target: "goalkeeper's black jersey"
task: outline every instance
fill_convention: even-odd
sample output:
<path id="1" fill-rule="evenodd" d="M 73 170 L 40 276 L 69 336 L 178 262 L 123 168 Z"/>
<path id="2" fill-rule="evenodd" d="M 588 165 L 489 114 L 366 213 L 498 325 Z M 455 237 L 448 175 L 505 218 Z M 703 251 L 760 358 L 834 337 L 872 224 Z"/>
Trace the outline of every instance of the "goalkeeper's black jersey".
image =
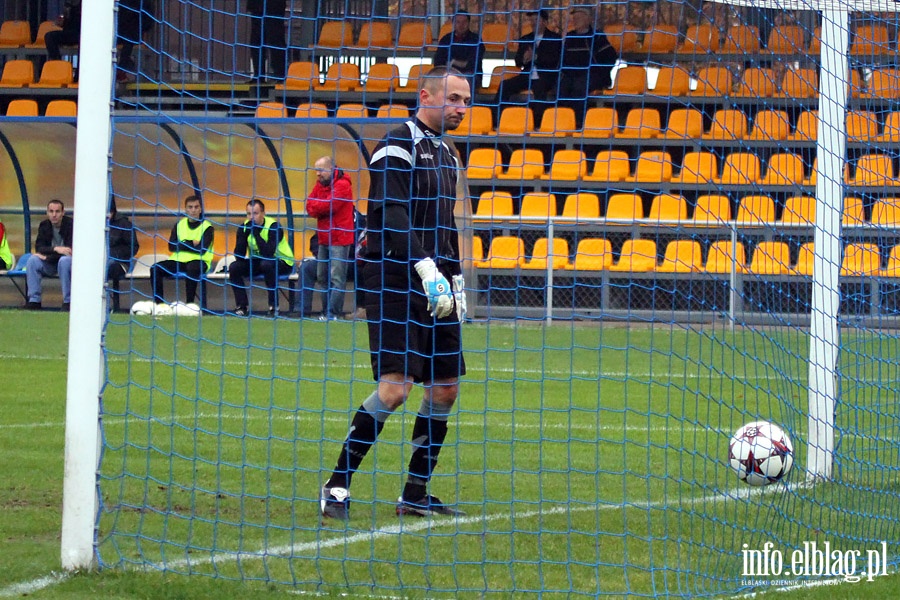
<path id="1" fill-rule="evenodd" d="M 455 152 L 451 150 L 438 134 L 415 118 L 389 132 L 374 150 L 370 165 L 370 187 L 367 220 L 367 258 L 414 262 L 430 256 L 454 275 L 460 272 L 458 232 L 453 214 L 460 163 Z"/>

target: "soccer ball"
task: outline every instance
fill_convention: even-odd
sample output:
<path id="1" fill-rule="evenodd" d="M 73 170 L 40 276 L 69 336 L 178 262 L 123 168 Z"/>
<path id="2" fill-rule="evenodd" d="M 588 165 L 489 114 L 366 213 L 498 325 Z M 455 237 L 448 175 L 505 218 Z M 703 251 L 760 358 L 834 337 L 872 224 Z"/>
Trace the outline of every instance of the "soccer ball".
<path id="1" fill-rule="evenodd" d="M 738 429 L 729 442 L 729 461 L 741 480 L 752 486 L 764 486 L 780 481 L 790 472 L 793 464 L 793 446 L 787 434 L 778 426 L 766 421 L 755 421 L 747 424 Z"/>

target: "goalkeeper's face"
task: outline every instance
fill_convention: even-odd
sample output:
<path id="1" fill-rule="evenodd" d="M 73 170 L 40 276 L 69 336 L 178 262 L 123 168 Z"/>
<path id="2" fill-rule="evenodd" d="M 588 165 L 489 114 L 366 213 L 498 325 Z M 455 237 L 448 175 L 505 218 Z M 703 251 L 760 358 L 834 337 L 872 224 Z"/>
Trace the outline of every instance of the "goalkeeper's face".
<path id="1" fill-rule="evenodd" d="M 444 78 L 431 81 L 421 90 L 419 118 L 433 130 L 442 132 L 456 130 L 462 121 L 471 101 L 471 93 L 468 81 L 462 77 L 451 75 Z"/>

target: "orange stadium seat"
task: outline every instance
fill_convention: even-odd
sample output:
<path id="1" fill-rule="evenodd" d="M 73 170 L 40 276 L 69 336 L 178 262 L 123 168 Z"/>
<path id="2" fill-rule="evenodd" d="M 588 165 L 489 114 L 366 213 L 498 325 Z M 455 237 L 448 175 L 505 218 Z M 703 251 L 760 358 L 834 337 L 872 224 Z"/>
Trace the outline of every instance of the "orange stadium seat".
<path id="1" fill-rule="evenodd" d="M 666 97 L 687 96 L 690 92 L 690 73 L 685 69 L 678 66 L 670 66 L 666 67 L 660 67 L 655 86 L 650 93 L 657 96 Z"/>
<path id="2" fill-rule="evenodd" d="M 743 111 L 736 109 L 721 109 L 716 111 L 710 130 L 703 137 L 703 139 L 712 140 L 731 140 L 742 139 L 746 137 L 748 128 L 746 116 Z"/>
<path id="3" fill-rule="evenodd" d="M 896 99 L 900 98 L 900 69 L 892 68 L 881 68 L 873 71 L 868 84 L 868 91 L 871 96 L 877 98 L 892 99 Z"/>
<path id="4" fill-rule="evenodd" d="M 870 96 L 866 91 L 866 84 L 858 69 L 851 69 L 850 74 L 849 89 L 851 98 L 870 97 Z"/>
<path id="5" fill-rule="evenodd" d="M 747 68 L 743 74 L 737 95 L 745 97 L 754 97 L 763 98 L 772 97 L 777 91 L 776 79 L 773 70 L 769 68 Z"/>
<path id="6" fill-rule="evenodd" d="M 524 221 L 546 221 L 551 217 L 555 217 L 557 213 L 556 206 L 556 200 L 553 194 L 545 192 L 530 192 L 523 195 L 519 213 L 519 217 Z"/>
<path id="7" fill-rule="evenodd" d="M 510 43 L 515 42 L 515 37 L 510 35 L 510 23 L 506 21 L 499 23 L 487 23 L 482 26 L 481 38 L 485 48 L 485 51 L 502 52 L 506 51 Z"/>
<path id="8" fill-rule="evenodd" d="M 283 118 L 288 117 L 288 110 L 285 105 L 279 102 L 262 102 L 257 107 L 255 111 L 255 116 L 258 118 Z"/>
<path id="9" fill-rule="evenodd" d="M 671 180 L 673 168 L 671 156 L 668 152 L 658 151 L 645 151 L 639 155 L 633 176 L 626 179 L 626 181 L 637 182 L 655 183 L 664 182 Z"/>
<path id="10" fill-rule="evenodd" d="M 771 156 L 768 161 L 766 173 L 761 182 L 762 185 L 801 185 L 804 180 L 804 166 L 802 160 L 798 155 L 791 153 L 780 153 Z"/>
<path id="11" fill-rule="evenodd" d="M 715 194 L 709 195 L 701 195 L 697 199 L 693 214 L 693 223 L 696 225 L 704 225 L 721 224 L 731 220 L 731 203 L 727 196 Z"/>
<path id="12" fill-rule="evenodd" d="M 641 95 L 647 92 L 647 75 L 645 67 L 632 65 L 618 69 L 611 90 L 605 90 L 604 94 L 621 95 Z"/>
<path id="13" fill-rule="evenodd" d="M 759 159 L 755 154 L 739 152 L 728 155 L 725 160 L 722 174 L 718 179 L 718 183 L 725 185 L 746 185 L 756 183 L 760 177 L 760 163 Z"/>
<path id="14" fill-rule="evenodd" d="M 25 45 L 26 47 L 33 48 L 45 48 L 46 44 L 45 40 L 46 34 L 52 31 L 58 31 L 62 29 L 53 21 L 44 21 L 39 25 L 37 33 L 33 42 Z"/>
<path id="15" fill-rule="evenodd" d="M 624 25 L 606 25 L 603 30 L 609 43 L 619 54 L 637 51 L 639 48 L 637 31 Z"/>
<path id="16" fill-rule="evenodd" d="M 621 224 L 628 224 L 644 217 L 643 208 L 643 202 L 640 195 L 632 193 L 611 194 L 608 199 L 605 218 L 622 222 Z"/>
<path id="17" fill-rule="evenodd" d="M 29 60 L 8 60 L 3 67 L 2 75 L 0 75 L 0 88 L 25 87 L 34 82 L 34 64 Z"/>
<path id="18" fill-rule="evenodd" d="M 341 62 L 336 62 L 331 65 L 326 73 L 324 82 L 314 86 L 317 91 L 353 91 L 360 87 L 360 67 L 356 64 Z"/>
<path id="19" fill-rule="evenodd" d="M 798 141 L 814 141 L 817 139 L 818 119 L 818 110 L 803 111 L 798 118 L 794 132 L 788 136 L 787 140 Z"/>
<path id="20" fill-rule="evenodd" d="M 785 73 L 781 85 L 781 91 L 775 94 L 776 97 L 795 98 L 812 98 L 817 96 L 818 92 L 818 76 L 815 69 L 788 69 Z"/>
<path id="21" fill-rule="evenodd" d="M 873 207 L 871 223 L 879 227 L 894 229 L 900 226 L 900 199 L 896 198 L 881 198 L 876 201 Z"/>
<path id="22" fill-rule="evenodd" d="M 511 194 L 505 191 L 486 191 L 481 194 L 475 213 L 473 215 L 473 221 L 489 221 L 495 218 L 507 218 L 513 216 L 513 202 Z"/>
<path id="23" fill-rule="evenodd" d="M 731 71 L 724 67 L 706 67 L 701 69 L 697 75 L 697 87 L 691 94 L 695 96 L 706 96 L 710 97 L 719 96 L 725 96 L 731 94 L 733 81 Z"/>
<path id="24" fill-rule="evenodd" d="M 9 20 L 3 22 L 0 26 L 0 46 L 9 47 L 20 47 L 32 43 L 30 24 L 26 21 Z"/>
<path id="25" fill-rule="evenodd" d="M 814 224 L 815 220 L 815 214 L 816 202 L 815 198 L 807 196 L 791 196 L 786 199 L 784 208 L 781 219 L 781 223 L 785 225 L 797 225 L 806 226 Z"/>
<path id="26" fill-rule="evenodd" d="M 296 90 L 307 91 L 320 84 L 320 72 L 317 64 L 309 61 L 297 61 L 290 63 L 284 84 L 275 84 L 275 90 Z"/>
<path id="27" fill-rule="evenodd" d="M 630 175 L 630 165 L 628 155 L 625 151 L 618 150 L 600 151 L 595 158 L 593 170 L 590 175 L 585 177 L 585 181 L 606 182 L 612 182 L 625 181 Z"/>
<path id="28" fill-rule="evenodd" d="M 402 86 L 398 88 L 398 91 L 407 91 L 414 92 L 418 91 L 420 77 L 432 69 L 432 65 L 428 64 L 418 64 L 411 67 L 408 73 L 406 82 Z M 478 108 L 473 106 L 474 107 L 470 107 L 470 111 L 474 108 Z"/>
<path id="29" fill-rule="evenodd" d="M 519 180 L 523 179 L 527 180 L 538 179 L 544 175 L 544 159 L 541 150 L 536 148 L 518 148 L 511 153 L 507 170 L 498 177 L 501 179 L 515 179 Z"/>
<path id="30" fill-rule="evenodd" d="M 721 52 L 727 54 L 755 54 L 759 53 L 761 44 L 759 31 L 757 27 L 745 25 L 731 25 L 726 34 L 724 43 L 721 48 Z"/>
<path id="31" fill-rule="evenodd" d="M 775 241 L 763 241 L 758 244 L 754 250 L 749 270 L 752 273 L 759 275 L 783 275 L 792 273 L 790 261 L 789 247 L 785 242 Z"/>
<path id="32" fill-rule="evenodd" d="M 323 23 L 316 46 L 324 48 L 345 48 L 353 46 L 353 37 L 352 24 L 343 20 L 341 21 L 330 21 Z"/>
<path id="33" fill-rule="evenodd" d="M 670 25 L 658 24 L 645 33 L 641 49 L 642 51 L 650 53 L 670 53 L 674 52 L 679 40 L 679 32 L 677 27 Z"/>
<path id="34" fill-rule="evenodd" d="M 584 178 L 587 173 L 587 165 L 585 155 L 583 151 L 574 149 L 557 150 L 553 156 L 548 174 L 543 176 L 542 179 L 554 181 L 578 181 Z"/>
<path id="35" fill-rule="evenodd" d="M 775 222 L 775 207 L 772 197 L 761 195 L 744 196 L 739 202 L 736 220 L 737 223 L 744 226 L 751 225 L 755 226 L 771 224 Z"/>
<path id="36" fill-rule="evenodd" d="M 49 102 L 45 110 L 45 116 L 50 117 L 77 117 L 77 103 L 72 100 L 54 100 Z"/>
<path id="37" fill-rule="evenodd" d="M 869 276 L 878 274 L 881 270 L 880 253 L 878 246 L 873 243 L 850 243 L 845 247 L 840 274 L 842 276 Z"/>
<path id="38" fill-rule="evenodd" d="M 548 267 L 548 260 L 552 269 L 565 269 L 569 263 L 569 256 L 568 242 L 563 238 L 554 237 L 551 244 L 545 236 L 536 240 L 533 248 L 531 257 L 523 266 L 524 269 L 538 270 L 546 270 Z"/>
<path id="39" fill-rule="evenodd" d="M 854 176 L 850 183 L 856 186 L 876 186 L 893 185 L 897 182 L 894 177 L 894 170 L 892 160 L 890 156 L 882 154 L 869 154 L 863 156 L 858 159 Z"/>
<path id="40" fill-rule="evenodd" d="M 364 89 L 367 92 L 388 92 L 398 88 L 400 79 L 399 70 L 397 65 L 386 63 L 375 63 L 370 67 L 365 80 Z"/>
<path id="41" fill-rule="evenodd" d="M 757 113 L 753 123 L 753 127 L 747 139 L 754 140 L 759 140 L 778 141 L 787 139 L 790 134 L 790 125 L 787 112 L 782 110 L 762 110 Z"/>
<path id="42" fill-rule="evenodd" d="M 493 128 L 493 117 L 490 109 L 486 106 L 472 106 L 467 111 L 460 125 L 454 133 L 457 135 L 467 136 L 474 135 L 486 135 L 492 132 Z"/>
<path id="43" fill-rule="evenodd" d="M 654 271 L 657 266 L 657 250 L 655 241 L 647 239 L 627 239 L 624 243 L 620 252 L 619 260 L 610 267 L 610 271 L 621 272 L 647 272 Z"/>
<path id="44" fill-rule="evenodd" d="M 353 47 L 358 49 L 375 48 L 394 48 L 393 34 L 391 24 L 383 21 L 370 21 L 364 23 L 361 27 L 357 41 Z"/>
<path id="45" fill-rule="evenodd" d="M 563 209 L 561 216 L 578 220 L 585 219 L 595 219 L 600 217 L 599 200 L 597 194 L 582 192 L 566 196 Z"/>
<path id="46" fill-rule="evenodd" d="M 847 112 L 846 119 L 846 133 L 848 141 L 868 141 L 876 139 L 879 135 L 877 118 L 874 112 L 862 110 L 858 111 L 851 110 Z"/>
<path id="47" fill-rule="evenodd" d="M 821 27 L 816 26 L 813 31 L 810 42 L 808 52 L 811 55 L 817 56 L 821 54 L 821 44 L 822 40 L 821 33 Z"/>
<path id="48" fill-rule="evenodd" d="M 676 109 L 670 112 L 667 126 L 664 137 L 671 139 L 680 139 L 689 138 L 693 139 L 702 137 L 703 133 L 703 117 L 701 112 L 696 109 Z"/>
<path id="49" fill-rule="evenodd" d="M 519 136 L 528 134 L 534 132 L 534 121 L 533 112 L 531 108 L 520 106 L 510 106 L 503 109 L 500 116 L 499 126 L 496 132 L 499 135 L 514 135 Z"/>
<path id="50" fill-rule="evenodd" d="M 889 251 L 886 268 L 881 271 L 881 276 L 895 278 L 900 277 L 900 245 L 896 245 Z"/>
<path id="51" fill-rule="evenodd" d="M 405 22 L 400 28 L 397 43 L 398 48 L 409 49 L 407 48 L 421 50 L 433 44 L 433 39 L 430 25 L 424 21 Z"/>
<path id="52" fill-rule="evenodd" d="M 35 117 L 39 116 L 39 111 L 37 101 L 32 99 L 13 99 L 7 107 L 6 116 L 13 117 Z"/>
<path id="53" fill-rule="evenodd" d="M 716 155 L 712 153 L 699 151 L 700 152 L 689 152 L 684 155 L 680 172 L 672 178 L 672 183 L 680 183 L 693 184 L 714 182 L 718 174 L 718 163 Z"/>
<path id="54" fill-rule="evenodd" d="M 608 138 L 613 136 L 619 131 L 618 120 L 618 115 L 616 109 L 609 107 L 592 107 L 587 110 L 584 120 L 582 132 L 583 137 L 590 138 Z"/>
<path id="55" fill-rule="evenodd" d="M 702 250 L 699 242 L 694 240 L 673 240 L 667 245 L 662 262 L 657 269 L 658 272 L 667 273 L 685 273 L 698 272 L 703 271 Z"/>
<path id="56" fill-rule="evenodd" d="M 607 270 L 611 267 L 613 260 L 611 245 L 608 239 L 602 238 L 587 238 L 579 241 L 576 251 L 574 259 L 566 268 L 570 270 L 585 271 L 598 271 Z"/>
<path id="57" fill-rule="evenodd" d="M 859 226 L 865 224 L 863 201 L 860 197 L 846 196 L 843 201 L 842 222 L 843 226 Z"/>
<path id="58" fill-rule="evenodd" d="M 340 119 L 343 118 L 349 119 L 362 118 L 369 118 L 368 109 L 364 104 L 354 103 L 346 103 L 338 105 L 335 113 L 335 117 Z"/>
<path id="59" fill-rule="evenodd" d="M 521 70 L 515 67 L 501 65 L 493 68 L 489 82 L 489 85 L 481 90 L 486 94 L 496 94 L 499 90 L 501 82 L 512 77 L 522 74 Z"/>
<path id="60" fill-rule="evenodd" d="M 551 107 L 544 111 L 541 120 L 540 127 L 532 135 L 544 137 L 567 136 L 573 135 L 579 131 L 576 125 L 575 113 L 573 109 L 568 107 Z"/>
<path id="61" fill-rule="evenodd" d="M 850 55 L 878 55 L 890 53 L 890 39 L 887 27 L 883 25 L 861 25 L 856 27 L 855 35 L 851 44 L 850 51 Z"/>
<path id="62" fill-rule="evenodd" d="M 30 85 L 29 87 L 36 88 L 57 88 L 68 87 L 74 83 L 74 76 L 72 63 L 64 60 L 47 60 L 43 65 L 39 81 Z"/>
<path id="63" fill-rule="evenodd" d="M 806 242 L 800 245 L 797 262 L 793 269 L 795 274 L 803 276 L 812 276 L 814 269 L 814 242 Z"/>
<path id="64" fill-rule="evenodd" d="M 812 167 L 807 178 L 804 182 L 804 185 L 811 186 L 816 185 L 817 179 L 817 163 L 818 159 L 814 157 Z M 851 181 L 850 174 L 850 164 L 844 160 L 843 167 L 843 180 L 848 183 Z"/>
<path id="65" fill-rule="evenodd" d="M 878 141 L 891 142 L 896 142 L 900 141 L 900 112 L 896 111 L 892 111 L 886 115 L 882 133 L 876 138 Z"/>
<path id="66" fill-rule="evenodd" d="M 482 238 L 475 234 L 472 238 L 471 260 L 475 262 L 482 261 L 484 258 L 484 251 Z"/>
<path id="67" fill-rule="evenodd" d="M 684 41 L 678 49 L 678 53 L 704 54 L 716 52 L 720 48 L 719 29 L 710 24 L 704 24 L 702 25 L 693 25 L 687 28 Z"/>
<path id="68" fill-rule="evenodd" d="M 515 236 L 498 236 L 493 238 L 490 247 L 487 258 L 483 261 L 476 261 L 475 266 L 480 268 L 503 269 L 513 269 L 522 266 L 525 261 L 524 243 L 521 239 Z"/>
<path id="69" fill-rule="evenodd" d="M 445 36 L 453 31 L 453 24 L 452 19 L 451 21 L 447 21 L 442 24 L 439 30 L 439 32 L 435 40 L 435 43 L 441 39 Z"/>
<path id="70" fill-rule="evenodd" d="M 500 175 L 502 171 L 502 159 L 500 151 L 495 148 L 475 148 L 468 154 L 468 163 L 466 175 L 468 179 L 489 179 L 494 178 Z"/>
<path id="71" fill-rule="evenodd" d="M 303 103 L 298 106 L 295 112 L 295 118 L 324 118 L 328 117 L 327 105 L 320 103 Z"/>
<path id="72" fill-rule="evenodd" d="M 659 137 L 662 132 L 661 120 L 659 110 L 655 108 L 633 108 L 627 113 L 625 125 L 615 135 L 615 137 L 622 138 L 640 138 L 649 139 Z"/>
<path id="73" fill-rule="evenodd" d="M 654 222 L 673 221 L 681 222 L 687 219 L 687 204 L 686 200 L 683 196 L 667 193 L 657 195 L 653 199 L 646 219 Z"/>
<path id="74" fill-rule="evenodd" d="M 805 39 L 804 28 L 797 26 L 789 26 L 781 25 L 774 28 L 770 31 L 766 50 L 771 53 L 784 54 L 806 54 L 807 46 Z"/>
<path id="75" fill-rule="evenodd" d="M 376 118 L 382 119 L 383 118 L 396 118 L 406 119 L 410 117 L 409 109 L 406 105 L 398 104 L 385 104 L 378 107 L 376 114 Z"/>
<path id="76" fill-rule="evenodd" d="M 711 244 L 709 250 L 705 267 L 705 271 L 709 273 L 722 274 L 731 273 L 733 269 L 735 273 L 745 273 L 747 269 L 746 266 L 746 251 L 743 243 L 739 241 L 733 244 L 731 241 L 716 241 Z"/>

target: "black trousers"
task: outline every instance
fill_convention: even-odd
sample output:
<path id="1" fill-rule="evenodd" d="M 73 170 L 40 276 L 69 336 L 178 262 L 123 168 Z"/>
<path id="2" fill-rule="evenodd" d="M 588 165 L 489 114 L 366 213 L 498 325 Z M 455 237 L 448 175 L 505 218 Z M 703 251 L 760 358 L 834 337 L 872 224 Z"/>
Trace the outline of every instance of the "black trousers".
<path id="1" fill-rule="evenodd" d="M 276 259 L 263 259 L 257 258 L 249 259 L 237 258 L 229 267 L 229 281 L 233 290 L 235 301 L 237 307 L 248 307 L 247 285 L 244 281 L 249 277 L 255 277 L 261 273 L 264 278 L 268 296 L 268 306 L 277 307 L 277 285 L 279 274 L 283 274 L 289 271 L 290 267 L 280 260 Z"/>
<path id="2" fill-rule="evenodd" d="M 206 265 L 201 259 L 187 262 L 180 262 L 172 260 L 165 260 L 155 263 L 151 268 L 151 279 L 155 303 L 164 303 L 164 281 L 166 277 L 173 277 L 177 275 L 183 275 L 185 279 L 186 302 L 193 302 L 197 294 L 198 285 L 201 281 L 202 274 L 206 271 Z M 204 285 L 201 289 L 200 304 L 204 307 L 205 300 Z"/>
<path id="3" fill-rule="evenodd" d="M 251 21 L 250 37 L 251 55 L 255 79 L 262 80 L 266 74 L 265 69 L 266 60 L 268 59 L 269 69 L 275 79 L 282 80 L 286 78 L 286 62 L 287 46 L 285 33 L 283 13 L 280 17 L 266 16 L 252 16 Z"/>

